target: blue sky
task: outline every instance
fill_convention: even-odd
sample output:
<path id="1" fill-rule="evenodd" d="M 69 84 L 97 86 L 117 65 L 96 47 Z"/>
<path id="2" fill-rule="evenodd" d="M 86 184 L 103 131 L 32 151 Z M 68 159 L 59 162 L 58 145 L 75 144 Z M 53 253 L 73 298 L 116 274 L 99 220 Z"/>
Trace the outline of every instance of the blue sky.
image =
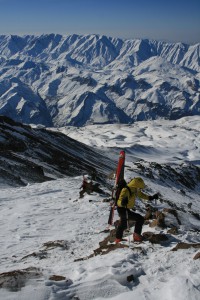
<path id="1" fill-rule="evenodd" d="M 115 37 L 132 39 L 135 38 L 145 38 L 175 42 L 183 42 L 192 44 L 200 42 L 200 0 L 117 0 L 0 0 L 0 34 L 40 34 L 44 33 L 77 34 L 102 34 Z"/>

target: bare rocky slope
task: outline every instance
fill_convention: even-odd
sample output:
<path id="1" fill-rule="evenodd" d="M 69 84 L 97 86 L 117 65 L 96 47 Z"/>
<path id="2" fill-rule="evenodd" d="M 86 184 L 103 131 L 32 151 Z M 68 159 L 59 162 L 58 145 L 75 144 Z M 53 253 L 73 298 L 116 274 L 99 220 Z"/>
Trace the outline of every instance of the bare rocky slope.
<path id="1" fill-rule="evenodd" d="M 27 183 L 40 182 L 68 176 L 79 176 L 86 173 L 91 175 L 100 182 L 113 170 L 112 160 L 107 158 L 102 153 L 72 139 L 61 133 L 54 132 L 43 129 L 34 129 L 29 126 L 14 121 L 4 116 L 0 116 L 0 171 L 1 173 L 0 186 L 21 186 L 29 184 Z"/>

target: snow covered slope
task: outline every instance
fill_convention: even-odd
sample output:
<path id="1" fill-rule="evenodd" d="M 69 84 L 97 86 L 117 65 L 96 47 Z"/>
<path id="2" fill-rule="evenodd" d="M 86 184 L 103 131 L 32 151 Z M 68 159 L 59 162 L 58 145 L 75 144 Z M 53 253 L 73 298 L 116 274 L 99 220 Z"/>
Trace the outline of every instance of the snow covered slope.
<path id="1" fill-rule="evenodd" d="M 166 236 L 167 240 L 159 243 L 145 242 L 139 245 L 132 242 L 133 227 L 125 235 L 128 240 L 117 247 L 110 241 L 107 248 L 100 247 L 108 237 L 109 233 L 104 231 L 107 226 L 109 211 L 109 204 L 102 195 L 94 192 L 79 199 L 79 188 L 83 176 L 69 176 L 50 181 L 12 188 L 1 188 L 0 197 L 1 216 L 0 227 L 0 299 L 9 300 L 17 299 L 24 300 L 101 300 L 105 299 L 120 300 L 144 299 L 153 300 L 199 300 L 200 290 L 200 204 L 199 200 L 200 192 L 199 151 L 200 147 L 199 116 L 193 116 L 174 121 L 157 121 L 137 122 L 131 125 L 95 125 L 82 128 L 67 127 L 58 129 L 68 135 L 86 143 L 97 153 L 100 148 L 104 155 L 105 163 L 107 156 L 117 161 L 119 149 L 126 149 L 126 159 L 125 176 L 127 180 L 135 176 L 142 176 L 146 185 L 145 192 L 149 194 L 160 193 L 159 201 L 147 203 L 159 212 L 165 211 L 165 227 L 152 227 L 153 220 L 143 226 L 143 231 Z M 58 138 L 64 141 L 60 133 L 50 135 L 44 130 L 34 130 L 16 123 L 13 128 L 7 124 L 7 132 L 21 139 L 24 133 L 24 141 L 27 142 L 27 134 L 40 135 L 45 142 L 52 141 L 54 147 L 58 146 Z M 136 211 L 145 216 L 147 206 L 138 198 L 136 204 Z M 48 155 L 51 147 L 43 148 L 43 155 Z M 114 179 L 104 176 L 104 180 L 114 184 Z M 73 155 L 77 154 L 76 149 L 77 144 L 74 140 Z M 110 189 L 103 185 L 103 189 L 111 194 Z M 97 165 L 101 160 L 101 156 L 98 156 Z M 119 217 L 115 212 L 115 222 Z M 67 152 L 67 147 L 63 146 Z"/>
<path id="2" fill-rule="evenodd" d="M 178 120 L 161 120 L 137 122 L 133 124 L 118 124 L 96 125 L 90 125 L 83 127 L 74 127 L 72 126 L 59 128 L 59 131 L 74 139 L 96 148 L 104 149 L 109 149 L 108 154 L 109 156 L 109 151 L 116 151 L 117 154 L 120 149 L 126 149 L 126 152 L 134 158 L 139 159 L 144 159 L 149 162 L 155 162 L 171 164 L 176 163 L 188 163 L 199 166 L 200 162 L 199 154 L 200 152 L 200 116 L 192 116 L 190 117 L 184 117 Z"/>
<path id="3" fill-rule="evenodd" d="M 66 36 L 50 34 L 38 36 L 0 36 L 0 113 L 21 122 L 37 124 L 42 124 L 46 126 L 62 126 L 69 125 L 82 126 L 86 124 L 127 123 L 131 123 L 137 120 L 144 120 L 161 118 L 172 119 L 177 119 L 184 116 L 200 114 L 200 67 L 199 62 L 200 44 L 190 46 L 179 43 L 173 44 L 147 40 L 125 40 L 95 35 L 74 35 Z"/>

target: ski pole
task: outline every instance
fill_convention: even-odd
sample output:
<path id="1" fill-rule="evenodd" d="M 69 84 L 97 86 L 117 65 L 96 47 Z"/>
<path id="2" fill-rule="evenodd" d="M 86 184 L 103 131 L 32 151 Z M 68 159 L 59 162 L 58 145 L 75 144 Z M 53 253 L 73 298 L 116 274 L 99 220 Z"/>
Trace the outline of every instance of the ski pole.
<path id="1" fill-rule="evenodd" d="M 127 227 L 129 234 L 128 241 L 129 239 L 129 248 L 130 246 L 130 228 L 129 223 L 128 212 L 127 205 L 126 208 L 126 217 L 127 223 Z"/>

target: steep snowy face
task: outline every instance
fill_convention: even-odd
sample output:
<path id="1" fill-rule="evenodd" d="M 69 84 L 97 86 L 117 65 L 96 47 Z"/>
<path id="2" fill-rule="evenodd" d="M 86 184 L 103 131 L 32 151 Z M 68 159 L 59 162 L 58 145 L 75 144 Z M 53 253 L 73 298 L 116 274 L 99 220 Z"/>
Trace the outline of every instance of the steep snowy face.
<path id="1" fill-rule="evenodd" d="M 1 175 L 0 180 L 0 188 L 10 186 L 24 186 L 30 183 L 40 182 L 68 176 L 72 177 L 86 174 L 90 174 L 99 182 L 104 181 L 108 174 L 110 174 L 113 170 L 113 163 L 112 159 L 105 157 L 104 153 L 94 149 L 68 137 L 60 132 L 50 131 L 44 128 L 36 128 L 16 122 L 7 117 L 0 116 L 0 130 L 1 134 L 0 139 L 0 171 Z"/>
<path id="2" fill-rule="evenodd" d="M 20 81 L 15 78 L 11 78 L 11 80 L 5 80 L 0 83 L 3 87 L 7 86 L 7 90 L 1 94 L 1 114 L 12 118 L 17 121 L 21 121 L 24 123 L 42 124 L 46 126 L 52 126 L 52 121 L 44 100 L 35 92 L 27 85 Z"/>
<path id="3" fill-rule="evenodd" d="M 95 35 L 75 35 L 65 36 L 53 34 L 37 36 L 0 36 L 0 114 L 4 115 L 25 123 L 41 124 L 47 126 L 60 126 L 69 125 L 82 126 L 88 124 L 125 123 L 131 123 L 137 120 L 149 120 L 158 118 L 177 119 L 184 116 L 200 114 L 200 44 L 190 46 L 179 43 L 171 44 L 162 42 L 146 40 L 125 40 Z"/>

